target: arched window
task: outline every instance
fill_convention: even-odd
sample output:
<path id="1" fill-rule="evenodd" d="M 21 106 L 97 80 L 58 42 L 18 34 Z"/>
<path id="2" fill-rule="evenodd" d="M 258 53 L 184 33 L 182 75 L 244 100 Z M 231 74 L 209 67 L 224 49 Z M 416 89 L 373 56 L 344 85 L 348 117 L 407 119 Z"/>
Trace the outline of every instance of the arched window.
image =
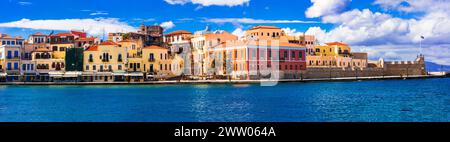
<path id="1" fill-rule="evenodd" d="M 118 57 L 118 62 L 122 62 L 122 54 L 119 54 Z"/>

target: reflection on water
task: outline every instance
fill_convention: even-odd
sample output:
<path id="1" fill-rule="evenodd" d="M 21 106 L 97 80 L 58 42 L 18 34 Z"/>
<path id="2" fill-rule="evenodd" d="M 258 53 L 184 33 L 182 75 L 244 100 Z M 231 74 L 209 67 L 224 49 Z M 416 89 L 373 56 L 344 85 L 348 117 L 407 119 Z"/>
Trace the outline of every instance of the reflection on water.
<path id="1" fill-rule="evenodd" d="M 407 80 L 336 82 L 296 83 L 284 83 L 271 87 L 262 87 L 258 85 L 234 84 L 227 84 L 215 85 L 211 84 L 199 85 L 105 85 L 83 86 L 0 86 L 0 121 L 89 121 L 114 122 L 118 121 L 133 122 L 191 122 L 218 121 L 227 122 L 231 121 L 238 122 L 284 122 L 346 121 L 404 122 L 417 121 L 449 121 L 450 99 L 450 79 Z"/>

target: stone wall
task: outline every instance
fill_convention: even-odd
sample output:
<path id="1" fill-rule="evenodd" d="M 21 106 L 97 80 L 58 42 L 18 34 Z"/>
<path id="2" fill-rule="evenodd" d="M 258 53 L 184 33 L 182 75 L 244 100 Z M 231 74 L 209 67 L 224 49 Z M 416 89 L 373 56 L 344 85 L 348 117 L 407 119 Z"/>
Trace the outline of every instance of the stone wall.
<path id="1" fill-rule="evenodd" d="M 304 79 L 326 78 L 331 78 L 350 77 L 362 77 L 379 76 L 383 76 L 383 69 L 381 68 L 368 68 L 361 70 L 361 69 L 341 68 L 308 68 L 306 72 L 304 74 Z"/>

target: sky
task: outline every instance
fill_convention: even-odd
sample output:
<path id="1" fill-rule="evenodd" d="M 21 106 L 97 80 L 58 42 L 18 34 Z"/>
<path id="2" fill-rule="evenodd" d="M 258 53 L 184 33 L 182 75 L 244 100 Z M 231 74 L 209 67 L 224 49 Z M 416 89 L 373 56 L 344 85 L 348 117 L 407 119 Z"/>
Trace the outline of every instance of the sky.
<path id="1" fill-rule="evenodd" d="M 0 17 L 0 33 L 6 33 L 13 36 L 20 36 L 25 37 L 37 31 L 47 33 L 53 31 L 84 30 L 89 34 L 102 38 L 107 32 L 125 32 L 136 31 L 138 26 L 142 23 L 149 25 L 160 25 L 164 27 L 166 33 L 176 30 L 187 30 L 193 32 L 204 29 L 207 25 L 211 30 L 225 30 L 240 36 L 245 30 L 257 25 L 271 25 L 280 27 L 290 34 L 305 34 L 315 35 L 319 43 L 338 41 L 350 44 L 355 52 L 368 52 L 371 60 L 382 58 L 389 60 L 414 60 L 419 53 L 425 54 L 427 61 L 450 66 L 450 0 L 124 0 L 9 0 L 1 0 L 0 5 L 1 12 Z"/>

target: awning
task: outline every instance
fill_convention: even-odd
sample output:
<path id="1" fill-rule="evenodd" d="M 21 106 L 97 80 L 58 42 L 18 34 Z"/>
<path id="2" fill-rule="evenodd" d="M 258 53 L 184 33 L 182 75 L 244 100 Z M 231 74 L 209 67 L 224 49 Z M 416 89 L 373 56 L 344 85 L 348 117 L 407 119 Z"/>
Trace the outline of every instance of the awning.
<path id="1" fill-rule="evenodd" d="M 98 72 L 93 75 L 97 76 L 112 76 L 112 73 L 110 72 Z"/>
<path id="2" fill-rule="evenodd" d="M 64 73 L 62 72 L 49 72 L 49 76 L 52 77 L 63 77 Z"/>
<path id="3" fill-rule="evenodd" d="M 66 78 L 72 78 L 77 77 L 82 75 L 82 72 L 66 72 L 63 77 Z"/>
<path id="4" fill-rule="evenodd" d="M 116 71 L 118 72 L 114 72 L 113 75 L 114 76 L 125 76 L 126 74 L 126 72 L 124 71 Z"/>
<path id="5" fill-rule="evenodd" d="M 134 73 L 129 73 L 125 74 L 125 76 L 136 77 L 143 77 L 144 76 L 142 72 L 132 72 Z"/>
<path id="6" fill-rule="evenodd" d="M 82 76 L 93 76 L 95 74 L 92 72 L 84 72 L 83 71 Z"/>
<path id="7" fill-rule="evenodd" d="M 0 77 L 6 77 L 7 75 L 7 73 L 0 73 Z"/>

